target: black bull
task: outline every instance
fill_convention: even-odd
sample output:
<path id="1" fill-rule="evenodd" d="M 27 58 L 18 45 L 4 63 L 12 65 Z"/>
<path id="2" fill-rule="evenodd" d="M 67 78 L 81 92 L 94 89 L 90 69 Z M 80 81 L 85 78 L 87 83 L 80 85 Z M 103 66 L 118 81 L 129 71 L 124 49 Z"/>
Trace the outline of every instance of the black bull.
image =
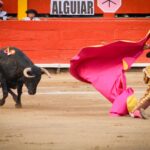
<path id="1" fill-rule="evenodd" d="M 9 93 L 11 94 L 13 98 L 16 103 L 16 107 L 21 107 L 21 102 L 22 88 L 25 83 L 26 88 L 27 86 L 28 92 L 31 96 L 32 95 L 36 93 L 37 86 L 39 82 L 41 79 L 42 74 L 47 74 L 49 78 L 50 76 L 50 75 L 48 71 L 46 69 L 35 66 L 31 60 L 21 51 L 18 49 L 14 47 L 11 47 L 7 48 L 2 48 L 0 51 L 0 80 L 2 91 L 2 95 L 3 93 L 2 99 L 0 99 L 0 104 L 1 106 L 5 104 L 5 101 Z M 13 89 L 17 89 L 17 94 L 16 94 L 11 90 Z"/>

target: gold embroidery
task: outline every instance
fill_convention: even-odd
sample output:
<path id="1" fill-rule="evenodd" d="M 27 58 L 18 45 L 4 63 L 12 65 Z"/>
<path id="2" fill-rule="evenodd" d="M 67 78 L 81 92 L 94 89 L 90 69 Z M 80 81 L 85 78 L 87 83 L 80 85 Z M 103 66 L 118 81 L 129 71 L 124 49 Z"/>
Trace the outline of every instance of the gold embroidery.
<path id="1" fill-rule="evenodd" d="M 128 65 L 126 61 L 123 59 L 122 61 L 123 65 L 123 69 L 126 70 L 128 69 Z"/>

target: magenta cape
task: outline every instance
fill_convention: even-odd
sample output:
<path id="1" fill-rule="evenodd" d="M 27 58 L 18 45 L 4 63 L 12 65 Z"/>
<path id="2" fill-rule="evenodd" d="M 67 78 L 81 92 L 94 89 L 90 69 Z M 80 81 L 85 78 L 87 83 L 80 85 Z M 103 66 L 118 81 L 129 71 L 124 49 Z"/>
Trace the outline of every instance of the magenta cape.
<path id="1" fill-rule="evenodd" d="M 103 95 L 113 104 L 111 110 L 111 114 L 121 115 L 125 115 L 129 113 L 127 106 L 127 100 L 129 96 L 133 95 L 134 92 L 132 88 L 127 88 L 126 85 L 125 70 L 129 69 L 131 66 L 135 61 L 142 53 L 145 45 L 147 41 L 150 37 L 150 32 L 145 38 L 137 42 L 125 41 L 117 41 L 106 45 L 100 46 L 84 47 L 86 48 L 81 49 L 80 53 L 75 56 L 71 61 L 70 73 L 77 79 L 81 81 L 86 82 L 91 84 Z"/>

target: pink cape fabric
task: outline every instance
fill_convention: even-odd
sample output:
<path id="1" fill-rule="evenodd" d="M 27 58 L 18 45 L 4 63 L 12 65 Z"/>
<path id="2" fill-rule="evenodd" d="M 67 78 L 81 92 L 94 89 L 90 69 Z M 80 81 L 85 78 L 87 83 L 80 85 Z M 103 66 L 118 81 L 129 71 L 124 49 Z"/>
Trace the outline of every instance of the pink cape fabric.
<path id="1" fill-rule="evenodd" d="M 125 72 L 123 68 L 123 60 L 125 60 L 128 65 L 128 70 L 135 61 L 142 53 L 144 48 L 144 46 L 149 38 L 150 38 L 150 34 L 148 34 L 145 38 L 140 41 L 136 42 L 124 41 L 117 41 L 103 46 L 87 47 L 81 49 L 80 53 L 75 56 L 71 61 L 70 73 L 77 79 L 81 81 L 86 82 L 91 84 L 103 95 L 113 104 L 110 113 L 116 115 L 124 115 L 128 114 L 127 103 L 127 98 L 132 95 L 133 95 L 134 92 L 132 88 L 127 88 L 126 85 L 126 81 Z"/>

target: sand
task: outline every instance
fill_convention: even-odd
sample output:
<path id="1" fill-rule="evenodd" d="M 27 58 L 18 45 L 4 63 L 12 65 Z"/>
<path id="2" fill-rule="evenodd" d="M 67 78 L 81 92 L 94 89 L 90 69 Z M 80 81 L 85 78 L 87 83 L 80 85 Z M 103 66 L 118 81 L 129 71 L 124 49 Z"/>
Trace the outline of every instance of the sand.
<path id="1" fill-rule="evenodd" d="M 71 77 L 68 73 L 60 73 L 62 74 L 53 75 L 52 79 L 49 79 L 44 75 L 38 87 L 37 95 L 33 96 L 27 95 L 26 88 L 24 88 L 24 93 L 22 99 L 23 109 L 15 109 L 14 102 L 10 96 L 9 96 L 5 105 L 0 108 L 0 150 L 104 150 L 150 150 L 150 109 L 146 111 L 149 118 L 148 120 L 133 119 L 128 116 L 124 117 L 110 117 L 108 113 L 112 105 L 91 86 L 80 82 Z M 128 81 L 128 85 L 135 89 L 137 97 L 141 97 L 146 87 L 142 81 L 143 75 L 134 71 L 127 73 Z"/>

